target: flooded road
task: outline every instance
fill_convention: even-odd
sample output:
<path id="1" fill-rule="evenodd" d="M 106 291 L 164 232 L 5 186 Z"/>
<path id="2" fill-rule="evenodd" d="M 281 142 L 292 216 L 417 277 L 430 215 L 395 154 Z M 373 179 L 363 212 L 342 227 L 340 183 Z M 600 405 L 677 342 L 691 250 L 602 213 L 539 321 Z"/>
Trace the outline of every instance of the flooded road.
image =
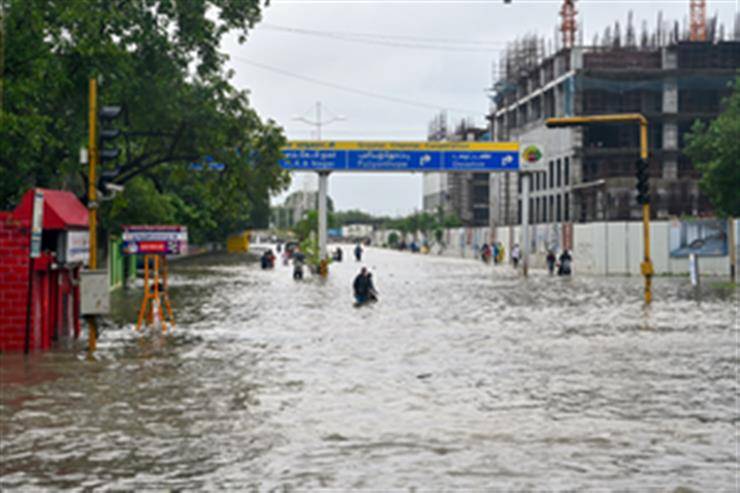
<path id="1" fill-rule="evenodd" d="M 172 280 L 177 329 L 169 336 L 139 335 L 131 330 L 141 290 L 117 293 L 116 322 L 102 332 L 97 363 L 84 361 L 84 340 L 69 348 L 30 357 L 0 354 L 0 486 L 4 491 L 73 488 L 291 491 L 320 489 L 417 490 L 655 490 L 737 491 L 738 368 L 737 295 L 730 289 L 705 285 L 697 296 L 683 279 L 656 279 L 653 307 L 643 310 L 641 278 L 551 278 L 539 272 L 523 281 L 508 267 L 489 268 L 478 262 L 368 249 L 364 264 L 372 268 L 381 299 L 377 305 L 354 309 L 349 286 L 360 264 L 350 261 L 334 265 L 329 279 L 294 282 L 287 266 L 268 273 L 238 257 L 217 257 L 180 264 Z"/>

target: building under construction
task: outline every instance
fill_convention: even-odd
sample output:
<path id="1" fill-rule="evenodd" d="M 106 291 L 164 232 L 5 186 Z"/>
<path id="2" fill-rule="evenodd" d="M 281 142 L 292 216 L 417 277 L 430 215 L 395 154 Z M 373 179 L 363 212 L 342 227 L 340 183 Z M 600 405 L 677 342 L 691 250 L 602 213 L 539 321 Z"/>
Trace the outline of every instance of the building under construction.
<path id="1" fill-rule="evenodd" d="M 740 24 L 736 19 L 734 32 L 728 37 L 715 18 L 707 21 L 692 12 L 691 26 L 681 30 L 676 22 L 671 27 L 659 17 L 657 26 L 651 33 L 644 22 L 639 35 L 632 24 L 631 14 L 623 31 L 617 23 L 587 45 L 576 35 L 575 0 L 566 0 L 563 9 L 562 39 L 549 50 L 542 38 L 529 36 L 512 43 L 500 59 L 492 94 L 493 104 L 489 117 L 492 140 L 540 144 L 544 149 L 548 170 L 533 177 L 529 211 L 531 223 L 636 219 L 641 217 L 641 210 L 635 199 L 635 162 L 639 154 L 638 126 L 634 124 L 609 124 L 553 129 L 545 128 L 545 118 L 553 117 L 640 112 L 649 120 L 649 154 L 652 215 L 659 218 L 680 215 L 702 215 L 711 213 L 711 206 L 698 188 L 698 174 L 689 158 L 682 152 L 687 135 L 695 121 L 711 121 L 720 113 L 740 67 Z M 490 177 L 491 225 L 519 224 L 521 220 L 520 182 L 516 173 L 496 173 Z"/>

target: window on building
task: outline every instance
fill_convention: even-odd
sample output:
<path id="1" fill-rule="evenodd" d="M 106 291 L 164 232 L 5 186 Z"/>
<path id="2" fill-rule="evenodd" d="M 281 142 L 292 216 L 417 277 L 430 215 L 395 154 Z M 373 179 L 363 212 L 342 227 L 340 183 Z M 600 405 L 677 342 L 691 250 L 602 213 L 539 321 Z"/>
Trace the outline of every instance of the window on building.
<path id="1" fill-rule="evenodd" d="M 542 196 L 541 201 L 541 221 L 539 222 L 547 222 L 547 198 Z"/>
<path id="2" fill-rule="evenodd" d="M 562 221 L 562 202 L 561 195 L 559 194 L 557 195 L 556 206 L 556 211 L 557 215 L 556 219 L 557 223 Z"/>
<path id="3" fill-rule="evenodd" d="M 540 186 L 540 178 L 539 174 L 535 174 L 534 183 L 534 189 L 535 191 L 539 190 Z"/>
<path id="4" fill-rule="evenodd" d="M 488 225 L 489 219 L 489 208 L 477 208 L 473 210 L 473 220 L 476 225 Z"/>
<path id="5" fill-rule="evenodd" d="M 570 221 L 570 212 L 569 208 L 570 204 L 570 194 L 566 193 L 564 196 L 564 221 Z"/>
<path id="6" fill-rule="evenodd" d="M 547 204 L 546 197 L 541 197 L 540 216 L 540 222 L 544 223 L 545 222 L 547 221 Z"/>
<path id="7" fill-rule="evenodd" d="M 529 219 L 529 223 L 531 224 L 535 222 L 534 209 L 534 199 L 530 197 L 529 202 L 529 209 L 528 213 Z"/>
<path id="8" fill-rule="evenodd" d="M 562 185 L 562 179 L 561 181 L 562 175 L 562 166 L 561 159 L 557 159 L 556 174 L 556 182 L 558 188 Z"/>
<path id="9" fill-rule="evenodd" d="M 548 172 L 549 180 L 549 187 L 551 190 L 554 186 L 554 162 L 550 160 L 549 165 L 549 174 Z"/>
<path id="10" fill-rule="evenodd" d="M 569 157 L 565 157 L 564 160 L 564 185 L 569 185 L 570 164 L 570 162 Z"/>
<path id="11" fill-rule="evenodd" d="M 518 199 L 517 216 L 517 224 L 521 224 L 522 222 L 522 203 L 521 198 L 519 201 Z"/>
<path id="12" fill-rule="evenodd" d="M 473 187 L 473 202 L 476 204 L 487 204 L 489 201 L 489 186 L 479 186 L 481 185 Z"/>
<path id="13" fill-rule="evenodd" d="M 551 194 L 549 197 L 549 205 L 548 209 L 549 211 L 548 222 L 550 222 L 554 221 L 554 198 Z"/>

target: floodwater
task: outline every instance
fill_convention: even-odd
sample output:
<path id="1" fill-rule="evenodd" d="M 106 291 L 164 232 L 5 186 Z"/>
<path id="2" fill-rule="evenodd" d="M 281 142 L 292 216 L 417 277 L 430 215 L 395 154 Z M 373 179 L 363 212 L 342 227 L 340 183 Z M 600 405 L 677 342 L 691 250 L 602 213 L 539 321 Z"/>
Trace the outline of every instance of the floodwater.
<path id="1" fill-rule="evenodd" d="M 215 257 L 179 264 L 172 279 L 177 328 L 168 336 L 132 332 L 140 288 L 117 293 L 114 320 L 102 333 L 96 362 L 85 361 L 84 341 L 31 357 L 0 354 L 0 486 L 4 491 L 50 489 L 176 490 L 183 489 L 271 491 L 366 489 L 376 491 L 527 490 L 738 491 L 738 344 L 736 291 L 706 281 L 698 294 L 688 286 L 688 279 L 656 279 L 653 307 L 643 309 L 641 278 L 551 278 L 537 271 L 527 281 L 517 277 L 509 266 L 490 268 L 479 262 L 368 249 L 364 264 L 372 268 L 381 299 L 377 305 L 354 309 L 349 286 L 358 267 L 345 247 L 345 262 L 334 265 L 330 279 L 294 282 L 286 266 L 267 273 L 240 257 Z"/>

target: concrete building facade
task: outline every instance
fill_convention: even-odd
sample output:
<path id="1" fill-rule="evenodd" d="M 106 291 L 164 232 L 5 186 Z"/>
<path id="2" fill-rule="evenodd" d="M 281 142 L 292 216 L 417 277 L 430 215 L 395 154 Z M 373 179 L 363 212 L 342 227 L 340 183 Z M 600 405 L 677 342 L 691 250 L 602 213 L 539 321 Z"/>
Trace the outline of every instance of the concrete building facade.
<path id="1" fill-rule="evenodd" d="M 431 214 L 437 214 L 441 213 L 447 216 L 452 215 L 457 217 L 467 226 L 487 226 L 489 222 L 490 207 L 489 202 L 489 173 L 426 173 L 423 178 L 423 210 Z M 464 121 L 460 123 L 453 132 L 447 132 L 447 126 L 439 123 L 441 116 L 436 119 L 430 126 L 429 141 L 471 141 L 484 140 L 489 134 L 487 129 L 477 128 Z"/>
<path id="2" fill-rule="evenodd" d="M 732 82 L 740 65 L 740 41 L 698 42 L 679 41 L 665 46 L 646 47 L 577 47 L 561 50 L 548 57 L 526 57 L 507 60 L 506 76 L 494 83 L 495 107 L 488 116 L 494 141 L 516 141 L 540 144 L 544 149 L 548 170 L 533 177 L 530 210 L 530 223 L 609 221 L 639 219 L 642 212 L 635 199 L 635 162 L 639 154 L 639 132 L 636 124 L 608 124 L 547 130 L 544 119 L 551 117 L 641 112 L 650 121 L 648 131 L 652 213 L 656 219 L 679 215 L 704 215 L 712 213 L 710 205 L 698 188 L 699 174 L 682 150 L 692 124 L 697 120 L 710 121 L 722 111 L 724 98 L 730 95 Z M 520 224 L 521 220 L 521 185 L 517 173 L 497 173 L 490 176 L 491 226 Z"/>

